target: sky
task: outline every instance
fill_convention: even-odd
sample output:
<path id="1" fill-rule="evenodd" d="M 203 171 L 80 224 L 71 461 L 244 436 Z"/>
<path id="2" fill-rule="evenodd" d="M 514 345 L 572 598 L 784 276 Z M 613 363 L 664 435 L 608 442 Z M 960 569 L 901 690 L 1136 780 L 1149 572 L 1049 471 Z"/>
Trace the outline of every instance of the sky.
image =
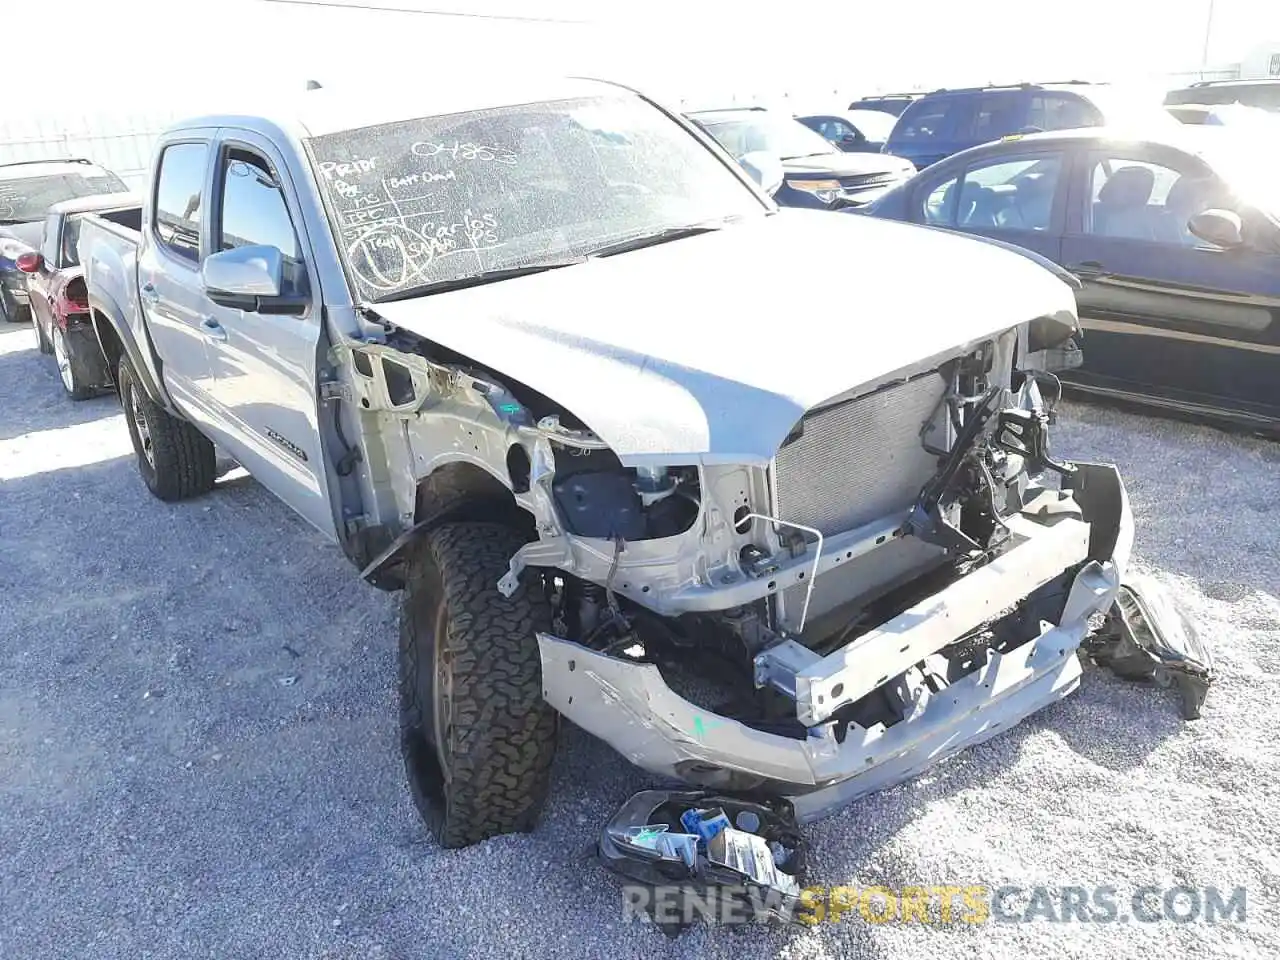
<path id="1" fill-rule="evenodd" d="M 227 92 L 298 88 L 309 78 L 331 83 L 354 77 L 377 84 L 465 83 L 467 78 L 520 69 L 592 73 L 635 83 L 661 96 L 709 102 L 787 94 L 808 100 L 838 99 L 889 88 L 1077 78 L 1130 81 L 1200 67 L 1210 0 L 1077 0 L 1059 5 L 989 2 L 963 15 L 954 0 L 912 0 L 910 22 L 888 22 L 880 34 L 843 25 L 871 21 L 854 3 L 832 3 L 829 25 L 812 4 L 793 19 L 785 7 L 718 0 L 649 0 L 643 4 L 586 0 L 327 0 L 327 6 L 292 0 L 44 0 L 41 17 L 60 22 L 58 49 L 97 48 L 108 54 L 82 59 L 79 70 L 45 63 L 43 44 L 15 45 L 6 50 L 5 74 L 39 77 L 40 96 L 27 103 L 9 97 L 5 112 L 48 111 L 55 101 L 78 113 L 214 110 Z M 1215 0 L 1209 66 L 1236 62 L 1270 38 L 1280 51 L 1280 4 L 1272 0 Z M 438 12 L 434 15 L 371 11 L 357 6 L 382 6 Z"/>

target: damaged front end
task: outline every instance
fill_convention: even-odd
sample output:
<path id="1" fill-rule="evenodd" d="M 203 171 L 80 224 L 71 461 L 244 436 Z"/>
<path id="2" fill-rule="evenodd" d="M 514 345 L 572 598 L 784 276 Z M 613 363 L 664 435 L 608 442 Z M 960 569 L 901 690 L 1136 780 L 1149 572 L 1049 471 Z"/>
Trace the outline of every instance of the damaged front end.
<path id="1" fill-rule="evenodd" d="M 631 614 L 609 593 L 620 627 L 610 642 L 540 634 L 544 696 L 557 710 L 647 770 L 706 788 L 762 798 L 786 797 L 801 824 L 820 818 L 865 795 L 915 776 L 939 760 L 1017 724 L 1077 688 L 1083 671 L 1077 652 L 1118 599 L 1133 540 L 1133 524 L 1123 481 L 1110 464 L 1056 462 L 1049 454 L 1042 374 L 1001 372 L 1002 344 L 988 343 L 921 379 L 892 383 L 883 390 L 845 401 L 845 412 L 820 411 L 797 427 L 825 460 L 801 488 L 785 486 L 798 469 L 784 448 L 766 473 L 771 509 L 738 506 L 734 530 L 755 532 L 740 552 L 740 576 L 704 579 L 658 599 L 671 613 L 656 631 L 642 608 Z M 750 691 L 707 706 L 707 697 L 673 690 L 659 664 L 664 659 L 685 666 L 709 650 L 745 656 Z M 867 464 L 840 460 L 831 435 L 905 428 L 894 402 L 919 405 L 920 394 L 935 400 L 910 435 L 921 450 L 884 437 L 887 447 L 859 449 Z M 1129 643 L 1177 672 L 1160 643 L 1136 639 L 1153 615 L 1121 605 Z M 898 487 L 924 456 L 930 470 L 904 503 L 876 479 L 888 475 Z M 1198 664 L 1198 647 L 1188 643 L 1184 660 Z M 1127 648 L 1117 648 L 1120 663 L 1137 664 Z M 701 675 L 732 679 L 733 668 Z M 831 470 L 858 472 L 853 484 Z M 758 602 L 745 588 L 759 585 Z"/>
<path id="2" fill-rule="evenodd" d="M 1058 381 L 1031 358 L 1016 328 L 923 359 L 810 407 L 788 431 L 778 393 L 749 392 L 777 433 L 710 432 L 707 448 L 646 449 L 664 433 L 657 418 L 602 436 L 543 393 L 407 332 L 392 329 L 385 344 L 353 345 L 341 358 L 351 378 L 349 396 L 367 422 L 362 433 L 377 516 L 399 518 L 364 574 L 393 581 L 406 545 L 433 525 L 456 518 L 505 520 L 508 507 L 528 538 L 496 585 L 505 596 L 532 584 L 552 607 L 552 630 L 538 634 L 544 699 L 559 712 L 648 770 L 721 794 L 788 803 L 799 823 L 812 821 L 1000 732 L 1075 690 L 1083 674 L 1078 651 L 1117 603 L 1133 542 L 1133 523 L 1123 482 L 1113 465 L 1056 460 L 1047 441 Z M 1125 638 L 1088 648 L 1098 661 L 1139 671 L 1140 652 L 1180 678 L 1210 674 L 1207 657 L 1188 632 L 1157 627 L 1168 616 L 1135 602 L 1114 618 Z M 647 395 L 677 405 L 669 371 Z"/>

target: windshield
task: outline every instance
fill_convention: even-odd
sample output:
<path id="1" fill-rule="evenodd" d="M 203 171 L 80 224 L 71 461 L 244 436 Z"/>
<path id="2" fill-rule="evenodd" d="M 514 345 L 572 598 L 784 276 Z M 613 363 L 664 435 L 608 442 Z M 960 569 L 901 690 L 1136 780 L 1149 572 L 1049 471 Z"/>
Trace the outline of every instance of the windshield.
<path id="1" fill-rule="evenodd" d="M 86 166 L 85 172 L 76 171 L 46 176 L 0 178 L 0 222 L 32 222 L 44 219 L 49 207 L 56 203 L 79 197 L 127 191 L 123 182 L 113 174 Z"/>
<path id="2" fill-rule="evenodd" d="M 410 120 L 313 138 L 308 145 L 343 258 L 359 295 L 373 302 L 437 284 L 448 284 L 480 274 L 582 257 L 622 241 L 696 224 L 767 214 L 769 207 L 721 160 L 672 119 L 637 96 L 612 94 Z"/>
<path id="3" fill-rule="evenodd" d="M 764 111 L 743 111 L 741 117 L 694 117 L 735 159 L 757 151 L 763 151 L 785 160 L 838 152 L 825 138 L 796 120 Z"/>

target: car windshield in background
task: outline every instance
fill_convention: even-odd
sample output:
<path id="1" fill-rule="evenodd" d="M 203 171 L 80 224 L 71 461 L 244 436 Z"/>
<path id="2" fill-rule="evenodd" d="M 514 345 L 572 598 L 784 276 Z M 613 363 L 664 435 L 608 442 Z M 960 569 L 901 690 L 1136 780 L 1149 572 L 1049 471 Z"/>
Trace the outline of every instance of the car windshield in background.
<path id="1" fill-rule="evenodd" d="M 734 157 L 741 157 L 754 152 L 761 151 L 777 156 L 784 161 L 804 157 L 838 152 L 824 137 L 792 118 L 757 110 L 751 111 L 744 110 L 741 117 L 697 118 L 699 123 Z"/>
<path id="2" fill-rule="evenodd" d="M 348 271 L 360 295 L 374 302 L 486 274 L 567 262 L 616 245 L 695 225 L 723 223 L 749 215 L 765 215 L 769 209 L 735 173 L 684 128 L 641 98 L 627 94 L 561 100 L 417 119 L 311 138 L 308 146 Z"/>
<path id="3" fill-rule="evenodd" d="M 31 222 L 43 219 L 49 207 L 56 203 L 75 198 L 127 191 L 125 184 L 113 174 L 95 171 L 88 176 L 77 171 L 54 175 L 29 177 L 0 178 L 0 223 Z"/>

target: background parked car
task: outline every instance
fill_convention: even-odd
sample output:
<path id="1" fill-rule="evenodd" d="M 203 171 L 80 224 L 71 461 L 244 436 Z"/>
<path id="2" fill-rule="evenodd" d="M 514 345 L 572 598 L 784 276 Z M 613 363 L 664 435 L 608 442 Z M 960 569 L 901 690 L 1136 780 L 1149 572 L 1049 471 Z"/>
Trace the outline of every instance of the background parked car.
<path id="1" fill-rule="evenodd" d="M 1163 102 L 1168 106 L 1184 104 L 1226 104 L 1237 103 L 1280 112 L 1280 79 L 1247 80 L 1203 81 L 1167 93 Z"/>
<path id="2" fill-rule="evenodd" d="M 1015 137 L 962 152 L 936 165 L 862 210 L 865 214 L 978 234 L 1016 244 L 1064 266 L 1084 282 L 1077 296 L 1084 335 L 1082 366 L 1061 375 L 1068 386 L 1102 396 L 1128 399 L 1280 435 L 1280 180 L 1267 152 L 1253 148 L 1229 129 L 1179 126 L 1171 138 L 1146 139 L 1106 129 L 1086 129 Z"/>
<path id="3" fill-rule="evenodd" d="M 87 291 L 79 254 L 79 232 L 84 215 L 90 213 L 137 230 L 141 230 L 141 198 L 131 194 L 106 194 L 79 198 L 54 204 L 47 213 L 38 250 L 22 254 L 15 263 L 26 274 L 30 308 L 41 352 L 55 356 L 62 385 L 73 400 L 83 400 L 112 385 L 113 380 L 90 319 Z"/>
<path id="4" fill-rule="evenodd" d="M 126 185 L 115 174 L 84 159 L 54 159 L 0 164 L 0 321 L 23 322 L 29 315 L 26 278 L 16 267 L 16 256 L 39 245 L 46 213 L 54 203 L 78 197 L 127 191 Z"/>
<path id="5" fill-rule="evenodd" d="M 818 133 L 843 152 L 881 152 L 896 122 L 896 116 L 876 110 L 850 110 L 843 112 L 797 116 L 798 121 Z"/>
<path id="6" fill-rule="evenodd" d="M 784 181 L 773 197 L 782 206 L 834 210 L 866 203 L 913 174 L 915 169 L 907 160 L 882 154 L 860 153 L 846 154 L 809 128 L 785 114 L 756 107 L 691 111 L 686 115 L 737 159 L 754 154 L 774 155 L 782 162 Z"/>
<path id="7" fill-rule="evenodd" d="M 1165 110 L 1182 123 L 1194 125 L 1231 127 L 1240 132 L 1273 137 L 1280 135 L 1280 113 L 1238 103 L 1223 104 L 1182 104 L 1166 106 Z"/>
<path id="8" fill-rule="evenodd" d="M 888 113 L 896 117 L 901 115 L 904 110 L 915 100 L 920 98 L 924 94 L 919 92 L 884 94 L 863 97 L 849 104 L 848 110 L 872 110 Z"/>
<path id="9" fill-rule="evenodd" d="M 913 102 L 901 115 L 886 144 L 886 152 L 911 159 L 920 170 L 959 151 L 1013 134 L 1107 125 L 1143 124 L 1158 131 L 1176 126 L 1177 122 L 1155 102 L 1148 103 L 1110 85 L 1076 81 L 1054 84 L 1020 84 L 935 91 Z"/>

